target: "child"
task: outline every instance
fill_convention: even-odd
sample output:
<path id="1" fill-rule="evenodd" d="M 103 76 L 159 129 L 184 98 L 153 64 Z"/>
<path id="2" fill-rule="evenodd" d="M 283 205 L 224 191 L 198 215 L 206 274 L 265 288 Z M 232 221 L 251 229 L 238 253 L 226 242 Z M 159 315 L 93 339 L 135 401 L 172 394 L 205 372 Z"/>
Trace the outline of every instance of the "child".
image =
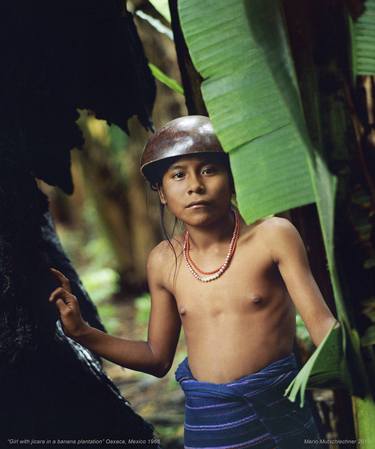
<path id="1" fill-rule="evenodd" d="M 175 374 L 185 393 L 185 448 L 211 448 L 302 449 L 305 443 L 309 449 L 317 448 L 319 435 L 308 404 L 301 408 L 282 395 L 298 371 L 293 350 L 295 331 L 295 306 L 301 315 L 315 345 L 319 344 L 336 322 L 326 304 L 311 274 L 303 243 L 295 227 L 286 219 L 272 217 L 247 225 L 231 202 L 234 190 L 228 157 L 222 149 L 208 118 L 201 116 L 189 116 L 172 120 L 151 137 L 143 153 L 141 171 L 154 189 L 158 191 L 161 203 L 184 224 L 185 233 L 163 241 L 151 251 L 147 265 L 148 282 L 151 295 L 151 310 L 147 341 L 132 341 L 111 336 L 88 325 L 81 317 L 77 300 L 71 293 L 68 279 L 57 270 L 51 269 L 62 285 L 51 294 L 50 300 L 56 303 L 66 334 L 99 355 L 122 366 L 161 377 L 171 368 L 182 323 L 186 338 L 188 356 L 179 366 Z"/>

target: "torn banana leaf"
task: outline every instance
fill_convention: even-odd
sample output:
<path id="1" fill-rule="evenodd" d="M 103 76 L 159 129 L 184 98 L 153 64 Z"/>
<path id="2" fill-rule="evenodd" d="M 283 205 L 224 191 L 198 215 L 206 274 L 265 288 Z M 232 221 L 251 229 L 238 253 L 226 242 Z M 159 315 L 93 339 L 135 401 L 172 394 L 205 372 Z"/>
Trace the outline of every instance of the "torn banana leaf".
<path id="1" fill-rule="evenodd" d="M 353 351 L 347 351 L 347 342 L 350 348 L 350 340 L 347 335 L 348 330 L 344 322 L 340 322 L 340 326 L 335 323 L 317 348 L 293 380 L 285 390 L 284 395 L 290 400 L 294 402 L 299 394 L 300 398 L 300 407 L 303 407 L 305 398 L 305 392 L 307 388 L 322 388 L 326 387 L 333 388 L 344 388 L 353 393 L 353 384 L 351 379 L 357 375 L 349 371 L 348 358 L 351 358 Z M 363 392 L 356 390 L 357 394 L 363 394 Z"/>

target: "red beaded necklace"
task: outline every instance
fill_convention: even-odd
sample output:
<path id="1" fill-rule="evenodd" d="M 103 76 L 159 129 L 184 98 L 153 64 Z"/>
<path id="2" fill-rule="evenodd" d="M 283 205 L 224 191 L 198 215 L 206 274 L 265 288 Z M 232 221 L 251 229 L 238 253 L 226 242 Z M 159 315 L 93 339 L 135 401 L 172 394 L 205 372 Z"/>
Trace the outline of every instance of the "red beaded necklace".
<path id="1" fill-rule="evenodd" d="M 222 265 L 218 269 L 208 272 L 202 270 L 194 263 L 189 254 L 190 248 L 189 234 L 187 230 L 185 232 L 184 239 L 183 252 L 186 265 L 189 270 L 193 275 L 197 279 L 203 282 L 209 282 L 214 280 L 221 276 L 225 271 L 227 269 L 234 254 L 239 236 L 239 232 L 240 224 L 239 215 L 236 209 L 232 209 L 235 219 L 235 224 L 234 229 L 229 248 L 227 255 Z"/>

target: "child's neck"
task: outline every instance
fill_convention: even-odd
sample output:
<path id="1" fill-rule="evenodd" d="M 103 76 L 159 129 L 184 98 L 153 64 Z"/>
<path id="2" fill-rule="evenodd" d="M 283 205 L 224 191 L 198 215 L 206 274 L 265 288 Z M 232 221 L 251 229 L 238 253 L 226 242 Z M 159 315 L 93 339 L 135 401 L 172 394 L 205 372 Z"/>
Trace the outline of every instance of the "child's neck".
<path id="1" fill-rule="evenodd" d="M 218 244 L 225 243 L 229 243 L 233 235 L 235 222 L 234 215 L 231 210 L 216 222 L 204 227 L 184 225 L 189 234 L 190 247 L 199 251 L 204 251 Z"/>

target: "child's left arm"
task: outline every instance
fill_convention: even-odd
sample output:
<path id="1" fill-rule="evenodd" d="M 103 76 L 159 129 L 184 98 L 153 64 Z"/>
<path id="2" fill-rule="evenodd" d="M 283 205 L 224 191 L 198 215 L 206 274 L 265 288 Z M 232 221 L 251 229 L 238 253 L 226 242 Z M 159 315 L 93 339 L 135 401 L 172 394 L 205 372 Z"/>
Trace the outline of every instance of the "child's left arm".
<path id="1" fill-rule="evenodd" d="M 268 222 L 265 228 L 265 241 L 272 255 L 273 260 L 278 266 L 281 275 L 284 281 L 292 300 L 305 323 L 314 344 L 318 346 L 324 338 L 333 325 L 337 321 L 329 309 L 311 272 L 304 244 L 299 233 L 292 223 L 286 219 L 277 217 L 273 217 Z"/>

